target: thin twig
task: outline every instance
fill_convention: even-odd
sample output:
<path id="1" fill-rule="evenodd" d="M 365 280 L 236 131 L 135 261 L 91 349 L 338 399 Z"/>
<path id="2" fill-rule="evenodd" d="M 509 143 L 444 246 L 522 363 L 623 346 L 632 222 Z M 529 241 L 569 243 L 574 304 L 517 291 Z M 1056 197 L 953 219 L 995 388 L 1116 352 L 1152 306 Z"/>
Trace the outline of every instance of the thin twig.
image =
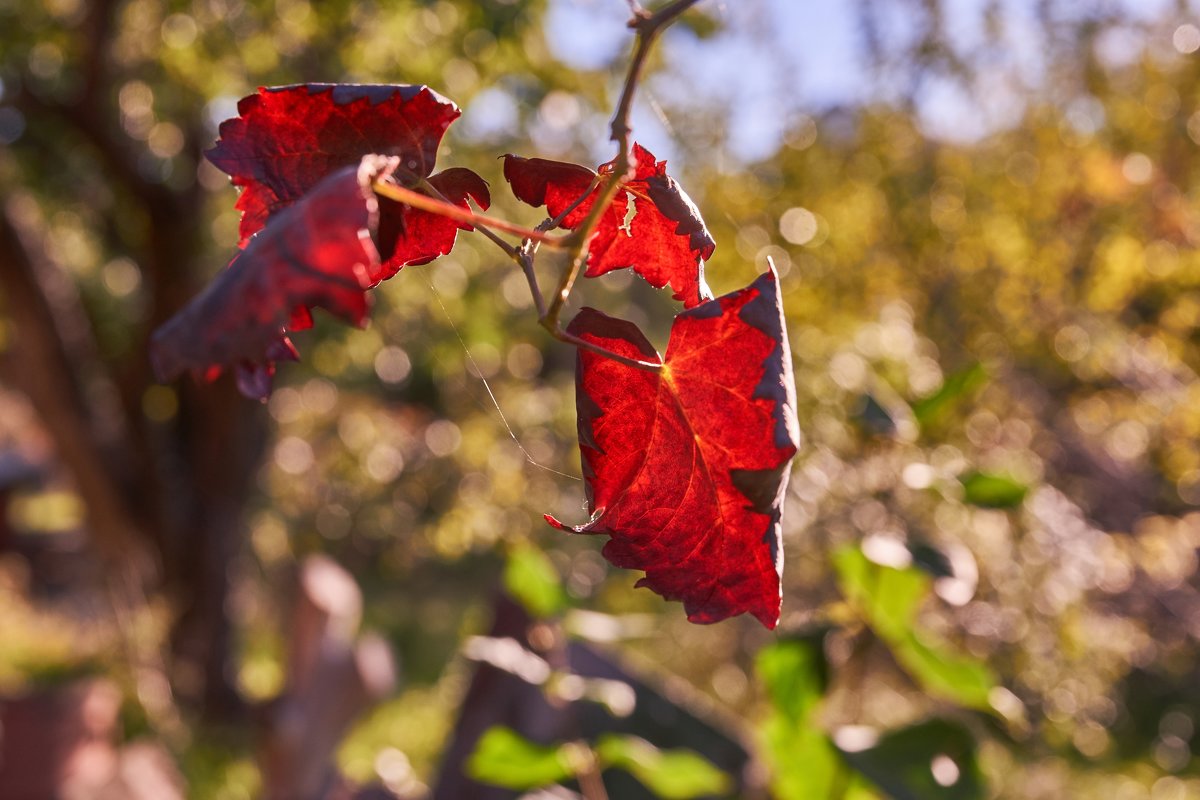
<path id="1" fill-rule="evenodd" d="M 546 313 L 546 307 L 534 267 L 534 261 L 538 248 L 537 242 L 527 238 L 516 252 L 516 260 L 525 275 L 540 320 Z"/>
<path id="2" fill-rule="evenodd" d="M 606 177 L 596 176 L 587 190 L 560 214 L 532 229 L 462 208 L 450 202 L 425 179 L 420 182 L 434 197 L 391 183 L 376 181 L 373 189 L 382 196 L 471 225 L 482 232 L 520 266 L 528 282 L 539 316 L 539 323 L 557 339 L 640 370 L 662 372 L 662 364 L 629 358 L 566 331 L 561 327 L 560 316 L 572 289 L 586 263 L 591 239 L 602 217 L 629 176 L 634 165 L 631 156 L 631 127 L 629 123 L 633 96 L 640 82 L 648 55 L 660 32 L 699 0 L 676 0 L 653 13 L 644 10 L 636 0 L 630 0 L 632 16 L 628 26 L 638 32 L 635 49 L 610 128 L 612 140 L 618 142 L 618 152 Z M 568 249 L 569 265 L 561 277 L 551 304 L 547 307 L 534 270 L 534 259 L 541 244 Z M 595 191 L 598 185 L 599 193 L 580 226 L 565 236 L 548 236 L 547 231 L 557 227 Z M 520 236 L 525 240 L 519 248 L 513 247 L 488 228 Z"/>
<path id="3" fill-rule="evenodd" d="M 635 13 L 628 26 L 637 31 L 638 36 L 636 46 L 617 107 L 614 113 L 610 127 L 611 139 L 625 145 L 618 157 L 628 159 L 628 146 L 631 129 L 629 122 L 633 97 L 640 83 L 647 57 L 661 31 L 700 0 L 676 0 L 652 14 L 647 12 Z"/>
<path id="4" fill-rule="evenodd" d="M 547 316 L 547 308 L 538 281 L 534 267 L 534 262 L 538 249 L 538 243 L 531 239 L 525 239 L 513 256 L 524 272 L 535 304 L 539 321 Z M 560 226 L 565 219 L 589 197 L 599 183 L 599 175 L 596 175 L 585 191 L 556 217 L 546 219 L 536 227 L 536 231 L 547 232 Z"/>

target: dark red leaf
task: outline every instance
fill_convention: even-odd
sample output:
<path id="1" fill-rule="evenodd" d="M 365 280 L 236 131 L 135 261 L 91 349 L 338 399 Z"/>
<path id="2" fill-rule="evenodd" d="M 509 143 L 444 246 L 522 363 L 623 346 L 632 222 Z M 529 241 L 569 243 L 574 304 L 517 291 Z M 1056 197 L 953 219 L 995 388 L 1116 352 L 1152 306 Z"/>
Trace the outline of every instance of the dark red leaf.
<path id="1" fill-rule="evenodd" d="M 678 184 L 666 174 L 666 162 L 659 162 L 644 147 L 634 144 L 635 174 L 601 217 L 589 249 L 587 276 L 594 277 L 629 266 L 657 289 L 670 284 L 675 298 L 690 308 L 713 297 L 703 277 L 703 262 L 710 258 L 716 246 L 694 204 Z M 534 206 L 545 205 L 550 216 L 555 219 L 586 194 L 586 198 L 563 219 L 559 227 L 575 229 L 583 222 L 596 199 L 598 188 L 588 191 L 597 174 L 580 165 L 506 155 L 503 174 L 520 200 Z M 611 171 L 611 164 L 600 167 L 601 174 Z"/>
<path id="2" fill-rule="evenodd" d="M 188 369 L 201 378 L 212 380 L 225 366 L 236 366 L 239 389 L 249 396 L 262 399 L 269 395 L 275 360 L 295 359 L 295 349 L 286 336 L 287 329 L 311 325 L 310 308 L 321 307 L 354 324 L 363 323 L 369 306 L 364 290 L 372 284 L 370 276 L 378 271 L 380 258 L 368 231 L 376 225 L 377 201 L 370 188 L 372 181 L 395 166 L 395 160 L 369 155 L 359 166 L 341 168 L 317 184 L 304 198 L 272 218 L 267 227 L 236 255 L 228 267 L 199 295 L 153 334 L 151 346 L 152 363 L 160 380 L 170 380 Z"/>
<path id="3" fill-rule="evenodd" d="M 668 599 L 682 600 L 690 621 L 709 624 L 748 611 L 770 629 L 779 621 L 782 559 L 780 518 L 790 463 L 799 442 L 790 351 L 784 326 L 776 274 L 771 270 L 748 287 L 677 315 L 662 372 L 643 371 L 587 350 L 579 350 L 577 388 L 580 446 L 592 520 L 572 531 L 612 536 L 602 551 L 612 564 L 647 572 L 640 582 Z M 624 356 L 657 363 L 660 357 L 634 324 L 585 307 L 569 326 L 570 332 Z M 548 515 L 547 520 L 561 529 L 562 524 Z"/>
<path id="4" fill-rule="evenodd" d="M 221 123 L 219 143 L 206 154 L 212 163 L 231 176 L 235 185 L 244 187 L 236 205 L 243 213 L 240 231 L 243 243 L 264 226 L 270 215 L 301 197 L 327 175 L 342 167 L 357 165 L 364 155 L 377 154 L 400 157 L 399 172 L 407 176 L 426 177 L 432 172 L 438 147 L 446 128 L 462 113 L 454 103 L 423 86 L 393 85 L 307 84 L 264 88 L 238 102 L 239 117 Z"/>
<path id="5" fill-rule="evenodd" d="M 473 230 L 469 224 L 459 223 L 447 217 L 417 209 L 381 196 L 379 229 L 377 236 L 384 262 L 372 277 L 374 283 L 392 277 L 402 266 L 423 264 L 452 251 L 458 229 Z M 468 198 L 472 198 L 484 211 L 491 205 L 488 184 L 479 175 L 466 168 L 451 168 L 429 178 L 429 183 L 448 201 L 469 210 Z"/>
<path id="6" fill-rule="evenodd" d="M 545 205 L 552 218 L 556 218 L 592 188 L 597 173 L 580 165 L 537 158 L 528 159 L 508 153 L 505 157 L 503 173 L 516 197 L 526 203 L 536 207 Z M 583 222 L 592 204 L 590 196 L 566 216 L 560 227 L 573 229 Z"/>

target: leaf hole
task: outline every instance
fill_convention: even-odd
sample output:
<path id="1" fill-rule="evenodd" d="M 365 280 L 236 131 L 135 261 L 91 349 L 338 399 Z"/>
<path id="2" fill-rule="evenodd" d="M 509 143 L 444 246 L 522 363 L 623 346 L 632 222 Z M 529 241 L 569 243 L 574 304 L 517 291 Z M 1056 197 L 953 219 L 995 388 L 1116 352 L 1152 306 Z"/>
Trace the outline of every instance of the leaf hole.
<path id="1" fill-rule="evenodd" d="M 626 190 L 627 208 L 626 213 L 623 221 L 618 230 L 624 232 L 628 237 L 632 238 L 632 223 L 638 212 L 636 204 L 636 196 L 632 193 Z"/>

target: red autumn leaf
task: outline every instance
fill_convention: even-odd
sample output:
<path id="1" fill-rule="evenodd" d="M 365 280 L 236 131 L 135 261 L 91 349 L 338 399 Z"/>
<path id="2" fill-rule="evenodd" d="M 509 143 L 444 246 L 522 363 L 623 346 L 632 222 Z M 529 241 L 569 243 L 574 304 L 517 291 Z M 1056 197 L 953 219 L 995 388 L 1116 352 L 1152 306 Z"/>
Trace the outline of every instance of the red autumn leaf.
<path id="1" fill-rule="evenodd" d="M 619 269 L 630 267 L 657 289 L 670 284 L 674 296 L 689 309 L 713 297 L 703 277 L 703 262 L 710 258 L 716 246 L 692 200 L 666 172 L 666 162 L 660 162 L 646 149 L 635 143 L 633 150 L 636 167 L 634 177 L 626 182 L 600 220 L 590 245 L 586 275 L 592 278 Z M 560 227 L 575 229 L 583 222 L 595 201 L 598 187 L 589 192 L 597 173 L 579 165 L 541 159 L 505 155 L 504 174 L 517 198 L 533 206 L 545 206 L 552 219 L 560 216 L 578 200 L 587 195 L 560 223 Z M 612 168 L 611 164 L 601 166 L 600 174 L 609 174 Z"/>
<path id="2" fill-rule="evenodd" d="M 395 160 L 370 155 L 357 167 L 343 167 L 321 181 L 298 202 L 273 217 L 261 234 L 254 237 L 210 285 L 153 334 L 150 354 L 158 379 L 167 381 L 188 370 L 209 381 L 228 365 L 237 367 L 239 388 L 249 396 L 264 400 L 269 393 L 275 360 L 296 357 L 286 331 L 311 325 L 310 308 L 320 307 L 356 325 L 364 321 L 368 307 L 365 291 L 372 283 L 370 276 L 379 269 L 380 257 L 368 231 L 375 226 L 379 208 L 370 183 L 395 167 Z"/>
<path id="3" fill-rule="evenodd" d="M 205 154 L 214 165 L 231 176 L 234 184 L 243 188 L 236 207 L 243 212 L 240 232 L 243 243 L 264 226 L 270 215 L 300 198 L 325 176 L 342 167 L 357 165 L 365 154 L 380 154 L 400 157 L 400 172 L 416 178 L 428 177 L 434 166 L 437 148 L 447 127 L 462 113 L 454 103 L 424 86 L 394 85 L 306 84 L 258 89 L 258 93 L 244 98 L 238 104 L 239 116 L 221 123 L 219 142 Z"/>
<path id="4" fill-rule="evenodd" d="M 380 219 L 377 237 L 384 261 L 372 277 L 374 283 L 390 278 L 403 266 L 424 264 L 452 250 L 458 229 L 473 230 L 472 226 L 380 196 Z M 449 168 L 429 178 L 429 182 L 445 200 L 469 210 L 468 198 L 472 198 L 485 211 L 490 205 L 490 194 L 487 182 L 471 170 L 463 168 Z"/>
<path id="5" fill-rule="evenodd" d="M 603 554 L 615 566 L 646 571 L 640 583 L 669 599 L 683 601 L 690 621 L 709 624 L 748 611 L 772 629 L 780 618 L 781 513 L 789 466 L 799 442 L 790 351 L 784 326 L 776 276 L 773 269 L 746 288 L 680 313 L 673 323 L 668 351 L 661 372 L 641 370 L 584 349 L 578 352 L 577 403 L 580 445 L 592 519 L 574 532 L 610 535 Z M 633 359 L 659 363 L 659 356 L 634 324 L 585 307 L 572 322 L 568 331 L 609 350 Z M 562 523 L 547 515 L 549 523 L 563 529 Z"/>

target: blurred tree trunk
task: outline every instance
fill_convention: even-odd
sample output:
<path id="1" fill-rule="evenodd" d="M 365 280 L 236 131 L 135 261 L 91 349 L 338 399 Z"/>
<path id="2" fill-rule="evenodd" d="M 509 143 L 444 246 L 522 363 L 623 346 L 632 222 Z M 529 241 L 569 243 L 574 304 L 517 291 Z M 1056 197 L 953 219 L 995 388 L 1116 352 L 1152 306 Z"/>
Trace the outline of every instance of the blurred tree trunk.
<path id="1" fill-rule="evenodd" d="M 243 538 L 245 507 L 265 444 L 264 409 L 242 398 L 228 377 L 206 386 L 186 379 L 176 387 L 177 411 L 163 419 L 152 419 L 142 410 L 154 381 L 145 353 L 150 334 L 198 290 L 204 270 L 196 259 L 208 230 L 202 212 L 204 193 L 194 175 L 173 185 L 148 178 L 140 166 L 149 155 L 146 145 L 123 134 L 116 100 L 122 80 L 109 66 L 112 22 L 120 3 L 102 0 L 89 5 L 87 20 L 77 28 L 79 59 L 70 65 L 83 89 L 65 98 L 38 91 L 36 81 L 21 79 L 14 100 L 32 130 L 61 134 L 29 137 L 47 163 L 67 164 L 73 154 L 86 151 L 101 168 L 95 179 L 118 198 L 114 205 L 125 218 L 145 221 L 110 233 L 109 256 L 126 255 L 139 266 L 148 305 L 128 357 L 117 358 L 97 348 L 92 323 L 68 273 L 55 260 L 47 242 L 36 187 L 4 186 L 0 221 L 0 289 L 15 334 L 8 365 L 16 387 L 29 396 L 86 506 L 89 535 L 106 562 L 110 581 L 137 581 L 145 591 L 167 595 L 177 612 L 172 639 L 176 689 L 212 718 L 227 717 L 239 708 L 227 671 L 232 637 L 227 607 L 231 563 Z M 203 100 L 195 98 L 193 117 L 173 120 L 185 134 L 185 152 L 198 164 L 201 158 Z"/>

